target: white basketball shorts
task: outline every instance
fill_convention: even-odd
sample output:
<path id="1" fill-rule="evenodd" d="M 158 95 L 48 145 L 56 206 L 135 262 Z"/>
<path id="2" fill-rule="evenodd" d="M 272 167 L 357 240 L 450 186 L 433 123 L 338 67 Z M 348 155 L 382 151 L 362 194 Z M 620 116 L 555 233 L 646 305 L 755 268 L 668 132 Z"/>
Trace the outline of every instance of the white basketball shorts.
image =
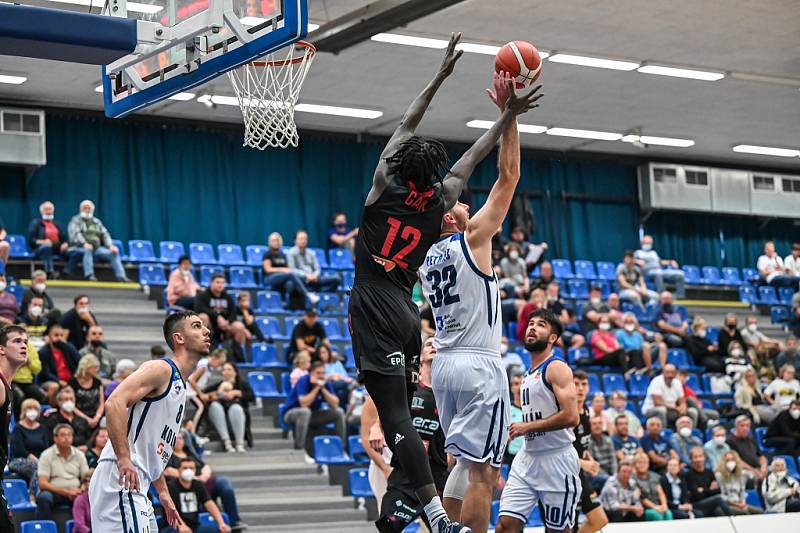
<path id="1" fill-rule="evenodd" d="M 137 469 L 141 486 L 139 492 L 131 492 L 123 490 L 119 483 L 119 472 L 116 461 L 110 460 L 103 460 L 98 463 L 91 480 L 89 490 L 92 526 L 92 530 L 97 532 L 132 531 L 136 533 L 158 533 L 158 527 L 151 502 L 147 496 L 150 484 L 149 480 L 144 476 L 142 471 Z"/>

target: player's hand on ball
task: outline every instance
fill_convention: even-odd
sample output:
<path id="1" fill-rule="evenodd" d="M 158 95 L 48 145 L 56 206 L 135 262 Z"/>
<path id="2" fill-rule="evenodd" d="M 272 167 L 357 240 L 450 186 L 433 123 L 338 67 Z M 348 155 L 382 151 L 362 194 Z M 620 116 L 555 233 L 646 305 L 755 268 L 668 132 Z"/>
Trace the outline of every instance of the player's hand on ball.
<path id="1" fill-rule="evenodd" d="M 119 479 L 119 483 L 122 488 L 127 491 L 140 491 L 140 481 L 135 467 L 130 459 L 120 459 L 118 462 L 118 467 L 120 475 Z"/>
<path id="2" fill-rule="evenodd" d="M 449 76 L 453 71 L 456 63 L 463 54 L 463 50 L 456 51 L 455 48 L 460 40 L 462 34 L 459 32 L 457 33 L 451 33 L 451 37 L 447 49 L 446 54 L 440 69 L 440 73 L 445 76 Z"/>
<path id="3" fill-rule="evenodd" d="M 504 109 L 510 95 L 514 93 L 514 86 L 510 74 L 501 70 L 500 72 L 495 72 L 493 76 L 493 84 L 494 90 L 490 89 L 486 90 L 487 94 L 492 102 L 502 110 Z"/>
<path id="4" fill-rule="evenodd" d="M 519 115 L 540 106 L 537 102 L 544 94 L 536 94 L 541 89 L 541 85 L 537 85 L 529 92 L 521 96 L 514 93 L 513 88 L 508 89 L 511 91 L 507 102 L 507 109 L 510 109 L 515 115 Z M 509 79 L 508 83 L 510 87 L 512 82 Z"/>
<path id="5" fill-rule="evenodd" d="M 513 439 L 525 435 L 529 431 L 526 423 L 520 422 L 515 422 L 510 425 L 509 434 L 510 438 Z"/>

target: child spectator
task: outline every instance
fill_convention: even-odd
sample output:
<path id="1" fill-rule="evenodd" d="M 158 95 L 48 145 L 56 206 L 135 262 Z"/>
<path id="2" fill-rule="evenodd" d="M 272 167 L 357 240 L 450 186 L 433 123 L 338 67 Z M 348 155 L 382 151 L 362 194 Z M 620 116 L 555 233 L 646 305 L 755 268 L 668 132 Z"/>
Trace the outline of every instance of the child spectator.
<path id="1" fill-rule="evenodd" d="M 300 378 L 308 374 L 311 363 L 311 357 L 307 351 L 302 351 L 297 353 L 294 359 L 294 367 L 290 375 L 290 382 L 291 386 L 294 386 Z"/>

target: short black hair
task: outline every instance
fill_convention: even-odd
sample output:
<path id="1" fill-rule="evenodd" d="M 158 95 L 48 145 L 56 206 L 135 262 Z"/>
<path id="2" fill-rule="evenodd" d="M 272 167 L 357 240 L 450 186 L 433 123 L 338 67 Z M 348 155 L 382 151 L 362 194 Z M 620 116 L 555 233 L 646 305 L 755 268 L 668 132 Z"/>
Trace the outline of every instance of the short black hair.
<path id="1" fill-rule="evenodd" d="M 78 301 L 79 301 L 83 298 L 85 298 L 90 299 L 88 295 L 84 294 L 78 294 L 73 300 L 73 304 L 76 305 L 77 305 Z"/>
<path id="2" fill-rule="evenodd" d="M 558 318 L 550 308 L 536 309 L 530 316 L 530 319 L 537 318 L 543 318 L 550 326 L 551 330 L 550 334 L 556 334 L 559 339 L 563 331 L 563 326 Z"/>
<path id="3" fill-rule="evenodd" d="M 581 370 L 576 370 L 574 371 L 573 372 L 573 377 L 575 380 L 584 381 L 588 381 L 588 375 L 585 371 Z"/>
<path id="4" fill-rule="evenodd" d="M 224 274 L 220 272 L 215 272 L 211 277 L 211 282 L 212 282 L 216 279 L 221 278 L 224 280 L 226 279 Z"/>
<path id="5" fill-rule="evenodd" d="M 623 258 L 626 257 L 634 257 L 634 254 L 632 250 L 625 250 L 623 254 Z"/>
<path id="6" fill-rule="evenodd" d="M 163 331 L 165 340 L 170 349 L 174 351 L 174 343 L 172 339 L 172 334 L 179 328 L 183 321 L 191 317 L 198 316 L 197 314 L 192 311 L 182 311 L 168 315 L 164 322 Z"/>
<path id="7" fill-rule="evenodd" d="M 166 350 L 160 345 L 152 345 L 150 348 L 150 355 L 153 356 L 162 356 L 166 355 Z"/>
<path id="8" fill-rule="evenodd" d="M 317 317 L 318 315 L 317 311 L 313 308 L 307 308 L 304 312 L 305 315 L 309 317 Z"/>
<path id="9" fill-rule="evenodd" d="M 187 455 L 187 456 L 181 459 L 179 463 L 180 464 L 182 464 L 186 462 L 191 462 L 196 468 L 196 463 L 194 459 L 191 456 Z"/>
<path id="10" fill-rule="evenodd" d="M 320 367 L 325 367 L 325 363 L 322 362 L 322 361 L 316 360 L 315 361 L 311 363 L 311 365 L 309 369 L 309 373 L 313 372 L 315 370 Z"/>
<path id="11" fill-rule="evenodd" d="M 183 255 L 178 258 L 177 264 L 180 264 L 185 261 L 191 261 L 190 257 L 186 255 Z"/>
<path id="12" fill-rule="evenodd" d="M 411 181 L 418 190 L 426 190 L 433 186 L 435 178 L 440 183 L 445 175 L 450 172 L 448 157 L 444 145 L 439 141 L 418 136 L 412 136 L 401 144 L 391 156 L 385 158 L 390 174 L 404 180 Z"/>
<path id="13" fill-rule="evenodd" d="M 13 333 L 17 333 L 22 335 L 26 335 L 26 329 L 19 325 L 13 324 L 9 324 L 0 328 L 0 346 L 6 346 L 9 340 L 9 336 Z"/>

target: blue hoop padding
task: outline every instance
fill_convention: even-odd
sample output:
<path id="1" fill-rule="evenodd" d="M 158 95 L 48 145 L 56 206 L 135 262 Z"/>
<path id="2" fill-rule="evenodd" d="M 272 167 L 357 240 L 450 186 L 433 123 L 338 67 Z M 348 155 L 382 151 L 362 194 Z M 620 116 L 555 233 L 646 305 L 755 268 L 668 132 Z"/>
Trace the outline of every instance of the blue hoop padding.
<path id="1" fill-rule="evenodd" d="M 0 4 L 0 54 L 90 64 L 102 65 L 110 63 L 134 51 L 137 45 L 137 27 L 136 20 L 54 9 L 12 4 Z"/>

